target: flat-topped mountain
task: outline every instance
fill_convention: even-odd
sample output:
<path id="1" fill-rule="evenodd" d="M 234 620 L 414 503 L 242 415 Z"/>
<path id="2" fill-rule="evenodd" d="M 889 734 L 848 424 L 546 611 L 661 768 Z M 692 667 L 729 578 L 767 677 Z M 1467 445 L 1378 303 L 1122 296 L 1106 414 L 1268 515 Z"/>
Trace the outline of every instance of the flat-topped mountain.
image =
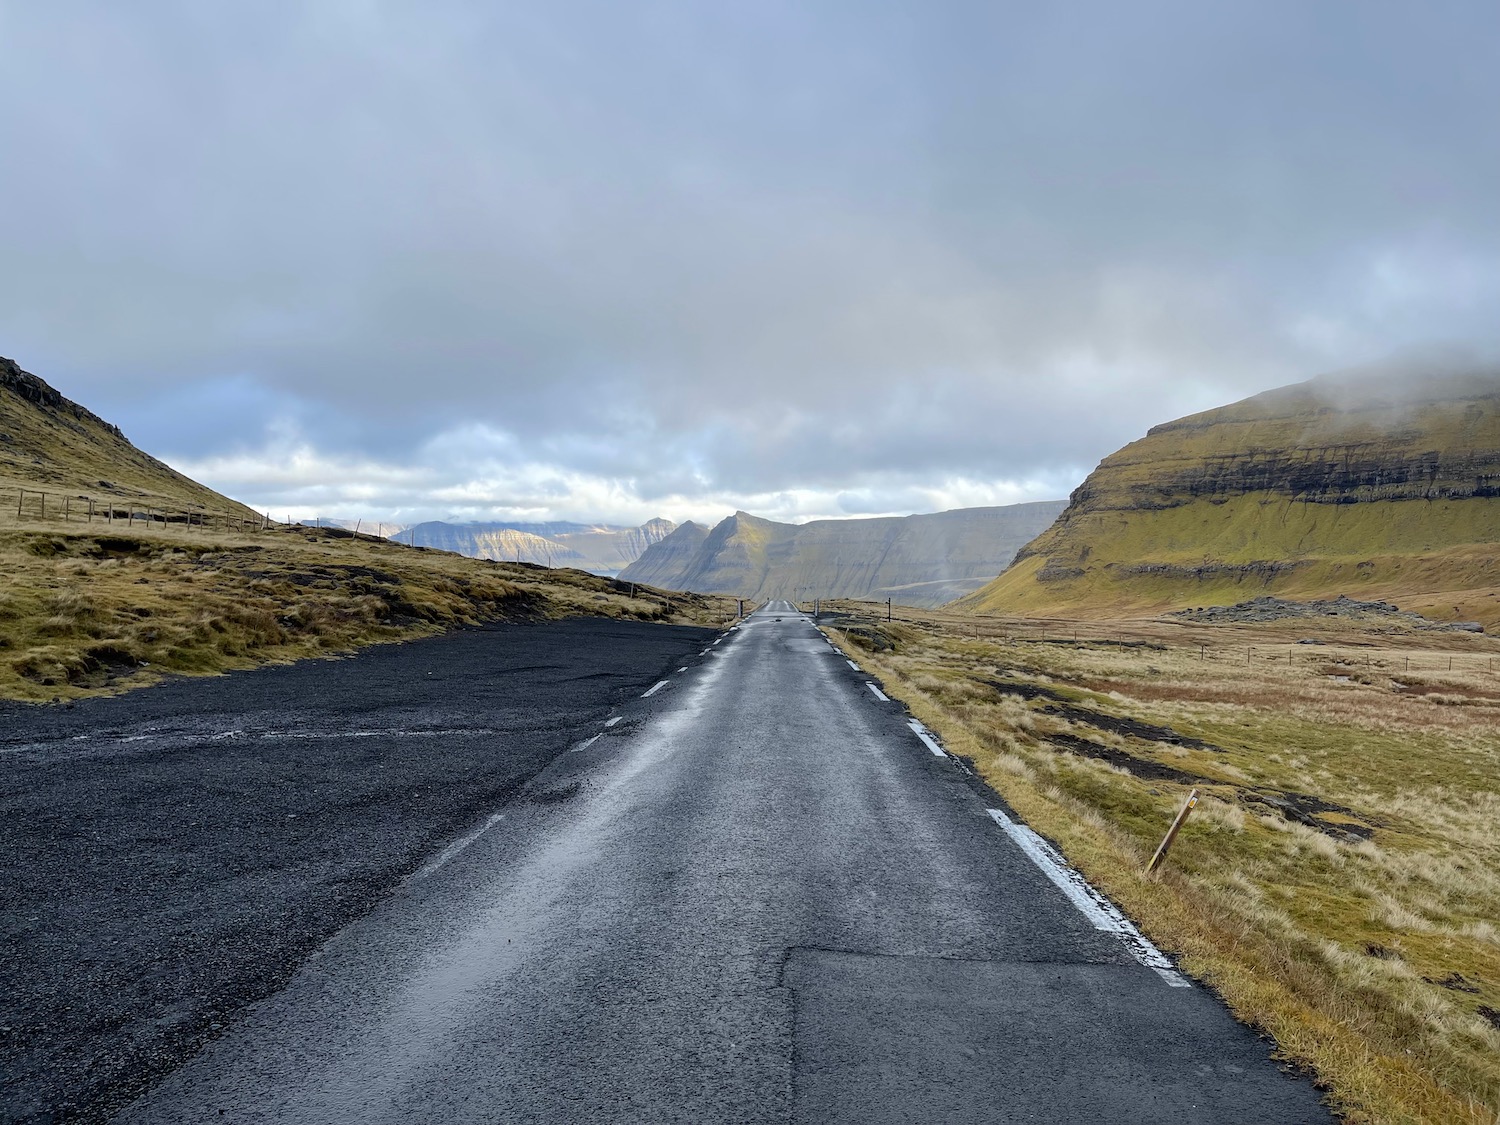
<path id="1" fill-rule="evenodd" d="M 738 511 L 709 530 L 690 522 L 649 549 L 619 577 L 670 589 L 723 593 L 755 599 L 890 598 L 904 604 L 927 606 L 939 605 L 976 588 L 1006 568 L 1016 551 L 1062 510 L 1061 500 L 1007 506 L 963 509 L 914 516 L 815 521 L 800 525 L 778 523 Z"/>
<path id="2" fill-rule="evenodd" d="M 70 400 L 40 378 L 21 369 L 14 361 L 0 357 L 0 490 L 6 494 L 14 512 L 19 490 L 32 488 L 74 501 L 95 500 L 98 507 L 117 506 L 131 510 L 149 508 L 174 512 L 201 511 L 244 519 L 258 518 L 251 509 L 187 477 L 133 445 L 118 428 Z"/>
<path id="3" fill-rule="evenodd" d="M 1424 376 L 1386 371 L 1325 376 L 1158 426 L 1103 461 L 1075 492 L 1059 519 L 1019 554 L 1014 568 L 960 604 L 975 611 L 1015 613 L 1155 611 L 1186 606 L 1230 604 L 1267 592 L 1292 597 L 1381 597 L 1444 620 L 1500 621 L 1500 561 L 1500 371 L 1443 372 Z"/>
<path id="4" fill-rule="evenodd" d="M 677 525 L 659 517 L 637 527 L 557 521 L 540 523 L 479 522 L 459 524 L 437 521 L 418 524 L 399 533 L 402 541 L 429 546 L 477 558 L 576 568 L 612 577 L 641 556 L 649 547 L 670 535 Z"/>

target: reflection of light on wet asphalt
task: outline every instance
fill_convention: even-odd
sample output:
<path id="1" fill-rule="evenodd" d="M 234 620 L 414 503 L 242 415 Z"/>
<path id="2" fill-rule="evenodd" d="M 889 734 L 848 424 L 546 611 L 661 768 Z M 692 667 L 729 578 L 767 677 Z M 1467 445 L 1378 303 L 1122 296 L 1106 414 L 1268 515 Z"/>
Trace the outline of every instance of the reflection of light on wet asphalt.
<path id="1" fill-rule="evenodd" d="M 416 879 L 426 878 L 476 841 L 488 830 L 503 818 L 504 813 L 494 813 L 479 827 L 446 847 L 440 854 L 419 870 L 412 878 Z"/>

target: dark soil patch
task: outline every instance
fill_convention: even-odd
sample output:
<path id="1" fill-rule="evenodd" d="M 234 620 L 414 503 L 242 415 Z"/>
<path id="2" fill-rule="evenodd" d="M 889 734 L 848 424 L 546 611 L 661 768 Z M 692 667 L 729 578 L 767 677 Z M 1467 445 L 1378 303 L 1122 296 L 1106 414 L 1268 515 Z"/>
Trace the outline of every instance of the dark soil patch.
<path id="1" fill-rule="evenodd" d="M 1073 753 L 1103 761 L 1124 769 L 1136 777 L 1146 780 L 1165 780 L 1190 785 L 1202 783 L 1213 783 L 1211 779 L 1146 759 L 1134 756 L 1125 751 L 1066 733 L 1054 733 L 1045 736 L 1048 743 L 1065 748 Z"/>
<path id="2" fill-rule="evenodd" d="M 1454 971 L 1441 978 L 1423 977 L 1424 981 L 1452 990 L 1473 994 L 1478 994 L 1481 990 L 1479 986 L 1465 977 L 1461 973 Z"/>
<path id="3" fill-rule="evenodd" d="M 1338 840 L 1358 840 L 1371 838 L 1375 828 L 1365 817 L 1351 809 L 1308 794 L 1279 790 L 1231 786 L 1238 801 L 1272 809 L 1284 818 L 1300 823 Z M 1167 781 L 1189 786 L 1198 785 L 1227 786 L 1233 784 L 1139 757 L 1120 749 L 1067 733 L 1049 733 L 1042 737 L 1053 747 L 1115 765 L 1142 781 Z M 1323 818 L 1332 813 L 1341 818 L 1335 822 Z"/>
<path id="4" fill-rule="evenodd" d="M 1359 840 L 1368 839 L 1373 836 L 1374 826 L 1365 822 L 1370 819 L 1350 808 L 1307 794 L 1275 790 L 1242 789 L 1238 793 L 1243 801 L 1270 807 L 1285 817 L 1336 838 Z M 1329 814 L 1351 819 L 1334 821 L 1322 818 Z"/>
<path id="5" fill-rule="evenodd" d="M 1100 729 L 1109 733 L 1177 746 L 1214 752 L 1223 752 L 1222 748 L 1202 740 L 1179 734 L 1170 728 L 1101 712 L 1079 706 L 1060 693 L 1037 685 L 1022 682 L 986 680 L 985 683 L 1004 694 L 1015 695 L 1027 700 L 1046 699 L 1056 702 L 1042 708 L 1043 712 Z"/>
<path id="6" fill-rule="evenodd" d="M 1071 698 L 1044 686 L 1023 681 L 1006 681 L 986 680 L 982 682 L 1005 694 L 1017 696 L 1027 701 L 1042 699 L 1070 703 Z"/>

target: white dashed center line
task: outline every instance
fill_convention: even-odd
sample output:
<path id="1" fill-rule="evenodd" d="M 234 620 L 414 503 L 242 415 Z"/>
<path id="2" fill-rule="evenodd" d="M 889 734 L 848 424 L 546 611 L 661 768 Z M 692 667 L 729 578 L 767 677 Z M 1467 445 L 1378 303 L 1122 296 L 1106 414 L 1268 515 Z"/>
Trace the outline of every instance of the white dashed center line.
<path id="1" fill-rule="evenodd" d="M 582 752 L 588 748 L 602 736 L 601 734 L 595 734 L 577 746 L 573 750 L 574 753 Z"/>
<path id="2" fill-rule="evenodd" d="M 882 702 L 889 702 L 889 697 L 884 694 L 873 682 L 867 682 L 866 685 L 873 694 Z"/>
<path id="3" fill-rule="evenodd" d="M 857 672 L 862 671 L 857 664 L 851 660 L 846 660 L 846 662 L 849 666 L 849 667 Z"/>
<path id="4" fill-rule="evenodd" d="M 649 697 L 667 685 L 668 681 L 664 680 L 657 683 L 645 692 L 643 694 L 641 698 Z"/>
<path id="5" fill-rule="evenodd" d="M 622 716 L 616 716 L 607 720 L 603 725 L 607 728 L 612 727 L 622 721 Z"/>

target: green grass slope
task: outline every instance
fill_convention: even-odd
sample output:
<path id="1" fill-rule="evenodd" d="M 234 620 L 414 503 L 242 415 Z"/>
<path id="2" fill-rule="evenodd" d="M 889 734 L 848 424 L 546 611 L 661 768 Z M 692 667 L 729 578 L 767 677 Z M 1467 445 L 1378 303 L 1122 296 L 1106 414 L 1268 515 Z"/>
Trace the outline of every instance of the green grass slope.
<path id="1" fill-rule="evenodd" d="M 1040 615 L 1148 613 L 1192 605 L 1228 604 L 1265 593 L 1308 598 L 1338 594 L 1385 599 L 1440 619 L 1500 624 L 1500 457 L 1500 373 L 1448 373 L 1418 377 L 1384 371 L 1318 378 L 1153 428 L 1148 435 L 1106 458 L 1078 489 L 1057 521 L 1021 551 L 1012 570 L 955 605 L 974 612 Z"/>

